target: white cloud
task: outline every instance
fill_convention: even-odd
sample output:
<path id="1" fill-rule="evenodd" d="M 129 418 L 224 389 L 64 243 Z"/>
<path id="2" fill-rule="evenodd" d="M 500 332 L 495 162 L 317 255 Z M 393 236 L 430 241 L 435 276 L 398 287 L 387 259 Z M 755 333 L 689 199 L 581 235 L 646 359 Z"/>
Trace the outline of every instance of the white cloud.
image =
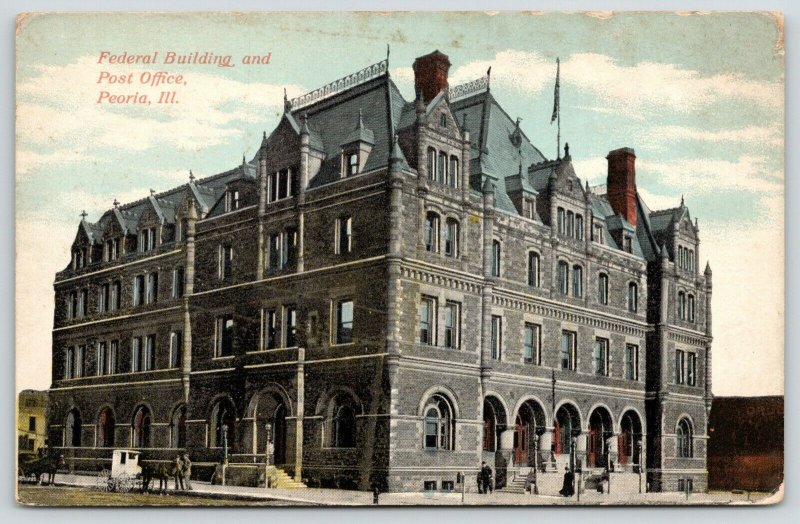
<path id="1" fill-rule="evenodd" d="M 784 142 L 783 129 L 780 124 L 771 127 L 753 126 L 731 129 L 724 129 L 713 131 L 696 127 L 670 125 L 666 126 L 653 126 L 648 129 L 647 134 L 643 137 L 645 141 L 660 145 L 667 141 L 673 142 L 678 141 L 699 141 L 717 143 L 725 142 L 736 143 L 744 143 L 765 146 L 783 147 Z"/>
<path id="2" fill-rule="evenodd" d="M 783 193 L 783 172 L 770 169 L 768 158 L 763 156 L 740 155 L 736 160 L 687 158 L 653 162 L 644 160 L 637 160 L 637 174 L 640 182 L 654 176 L 663 184 L 681 188 L 687 192 L 705 193 L 729 190 L 753 192 Z"/>
<path id="3" fill-rule="evenodd" d="M 85 146 L 72 149 L 68 148 L 60 149 L 46 153 L 41 153 L 24 149 L 18 149 L 16 153 L 16 170 L 17 174 L 27 174 L 32 172 L 43 166 L 58 166 L 62 167 L 67 164 L 76 164 L 94 162 L 99 161 L 97 156 L 87 154 Z"/>

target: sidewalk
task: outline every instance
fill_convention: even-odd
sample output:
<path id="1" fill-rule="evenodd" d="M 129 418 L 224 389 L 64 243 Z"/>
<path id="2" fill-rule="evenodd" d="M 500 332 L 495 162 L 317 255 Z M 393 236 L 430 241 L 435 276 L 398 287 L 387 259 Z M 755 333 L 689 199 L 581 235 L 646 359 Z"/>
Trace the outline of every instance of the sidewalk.
<path id="1" fill-rule="evenodd" d="M 501 491 L 488 495 L 467 492 L 462 503 L 462 493 L 454 492 L 447 493 L 439 492 L 384 493 L 379 496 L 379 506 L 435 505 L 455 506 L 464 505 L 630 505 L 650 504 L 657 505 L 691 505 L 752 504 L 765 495 L 752 495 L 749 503 L 746 494 L 736 494 L 725 492 L 690 495 L 688 501 L 683 493 L 654 493 L 638 494 L 620 493 L 602 494 L 594 492 L 581 493 L 580 503 L 576 497 L 569 498 L 539 495 L 505 493 Z M 179 492 L 183 494 L 231 499 L 235 506 L 235 499 L 264 500 L 277 500 L 302 504 L 334 506 L 373 506 L 373 496 L 371 492 L 330 489 L 307 488 L 301 489 L 285 489 L 211 485 L 206 482 L 192 481 L 192 491 Z M 96 487 L 97 477 L 59 473 L 56 477 L 56 485 Z M 175 485 L 170 481 L 170 488 Z M 176 493 L 171 488 L 169 493 Z"/>

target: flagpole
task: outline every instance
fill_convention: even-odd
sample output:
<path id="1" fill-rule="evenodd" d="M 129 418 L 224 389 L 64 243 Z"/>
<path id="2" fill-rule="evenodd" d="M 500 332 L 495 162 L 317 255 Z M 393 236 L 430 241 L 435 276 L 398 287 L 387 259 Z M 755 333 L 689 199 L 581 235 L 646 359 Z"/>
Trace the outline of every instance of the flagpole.
<path id="1" fill-rule="evenodd" d="M 560 58 L 557 58 L 557 72 L 554 91 L 554 101 L 553 112 L 551 118 L 551 124 L 555 121 L 557 121 L 557 145 L 556 158 L 560 160 L 560 83 Z"/>
<path id="2" fill-rule="evenodd" d="M 557 158 L 560 158 L 560 150 L 561 152 L 560 143 L 560 99 L 559 102 L 559 109 L 557 117 Z M 560 97 L 560 92 L 559 94 L 559 99 Z"/>

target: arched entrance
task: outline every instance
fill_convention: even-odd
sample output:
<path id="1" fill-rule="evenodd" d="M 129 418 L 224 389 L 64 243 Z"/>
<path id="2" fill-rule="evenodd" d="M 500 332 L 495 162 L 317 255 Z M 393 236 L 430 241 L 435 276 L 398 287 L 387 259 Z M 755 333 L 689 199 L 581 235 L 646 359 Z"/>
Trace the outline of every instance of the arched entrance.
<path id="1" fill-rule="evenodd" d="M 641 460 L 640 456 L 641 452 L 642 430 L 641 422 L 637 413 L 632 410 L 628 410 L 623 415 L 621 422 L 621 430 L 618 443 L 619 458 L 618 458 L 620 465 L 641 465 Z"/>
<path id="2" fill-rule="evenodd" d="M 75 447 L 81 447 L 82 425 L 81 416 L 79 411 L 77 408 L 73 408 L 68 414 L 67 416 L 65 432 L 65 440 L 68 446 Z"/>
<path id="3" fill-rule="evenodd" d="M 222 398 L 216 402 L 212 410 L 210 423 L 213 437 L 212 447 L 223 448 L 227 445 L 227 451 L 229 454 L 235 451 L 236 447 L 236 414 L 235 409 L 229 398 Z"/>
<path id="4" fill-rule="evenodd" d="M 171 422 L 171 443 L 173 448 L 186 448 L 186 427 L 187 409 L 186 405 L 181 405 L 174 410 Z"/>
<path id="5" fill-rule="evenodd" d="M 495 396 L 488 396 L 484 399 L 483 410 L 483 421 L 484 425 L 483 434 L 483 451 L 488 452 L 494 452 L 499 449 L 500 439 L 500 434 L 506 429 L 507 423 L 506 412 L 501 402 Z"/>
<path id="6" fill-rule="evenodd" d="M 286 419 L 288 412 L 285 405 L 281 402 L 276 409 L 272 418 L 274 453 L 274 465 L 282 465 L 286 463 L 287 429 L 287 423 Z"/>
<path id="7" fill-rule="evenodd" d="M 145 406 L 139 406 L 136 410 L 132 422 L 132 446 L 136 448 L 146 448 L 151 447 L 151 430 L 152 416 L 149 409 Z"/>
<path id="8" fill-rule="evenodd" d="M 514 445 L 514 464 L 524 466 L 533 466 L 537 465 L 536 454 L 538 446 L 538 438 L 544 432 L 545 424 L 545 420 L 544 411 L 538 403 L 532 400 L 527 400 L 520 407 L 517 415 L 515 419 Z"/>
<path id="9" fill-rule="evenodd" d="M 273 450 L 270 462 L 274 464 L 285 463 L 286 452 L 287 430 L 286 418 L 291 416 L 291 410 L 282 390 L 276 386 L 271 386 L 252 396 L 248 409 L 249 416 L 252 421 L 251 426 L 243 428 L 244 434 L 244 441 L 250 440 L 252 454 L 262 456 L 267 453 L 268 437 L 273 446 Z"/>
<path id="10" fill-rule="evenodd" d="M 115 439 L 115 418 L 112 409 L 107 407 L 102 409 L 98 418 L 98 446 L 103 447 L 113 447 Z"/>
<path id="11" fill-rule="evenodd" d="M 589 421 L 589 432 L 587 444 L 587 465 L 590 467 L 606 467 L 608 464 L 608 438 L 613 435 L 613 425 L 611 417 L 608 411 L 604 408 L 598 407 L 590 414 Z"/>
<path id="12" fill-rule="evenodd" d="M 553 449 L 554 455 L 558 457 L 568 456 L 570 468 L 574 468 L 575 453 L 574 444 L 574 439 L 580 432 L 580 417 L 577 408 L 571 404 L 564 404 L 558 409 L 554 420 Z"/>

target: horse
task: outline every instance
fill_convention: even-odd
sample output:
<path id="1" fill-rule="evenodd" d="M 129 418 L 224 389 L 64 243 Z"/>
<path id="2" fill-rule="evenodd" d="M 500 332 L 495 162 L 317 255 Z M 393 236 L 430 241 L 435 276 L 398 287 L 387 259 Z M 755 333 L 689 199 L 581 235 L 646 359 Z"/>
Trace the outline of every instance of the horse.
<path id="1" fill-rule="evenodd" d="M 58 469 L 67 467 L 63 454 L 58 455 L 47 455 L 21 465 L 20 466 L 24 476 L 31 475 L 35 476 L 37 484 L 44 483 L 44 474 L 49 478 L 45 484 L 54 484 L 55 475 Z"/>
<path id="2" fill-rule="evenodd" d="M 148 492 L 151 482 L 158 478 L 159 484 L 158 493 L 165 494 L 168 488 L 168 480 L 172 477 L 173 471 L 172 463 L 159 462 L 157 463 L 141 463 L 142 470 L 141 474 L 142 482 L 142 493 Z"/>

